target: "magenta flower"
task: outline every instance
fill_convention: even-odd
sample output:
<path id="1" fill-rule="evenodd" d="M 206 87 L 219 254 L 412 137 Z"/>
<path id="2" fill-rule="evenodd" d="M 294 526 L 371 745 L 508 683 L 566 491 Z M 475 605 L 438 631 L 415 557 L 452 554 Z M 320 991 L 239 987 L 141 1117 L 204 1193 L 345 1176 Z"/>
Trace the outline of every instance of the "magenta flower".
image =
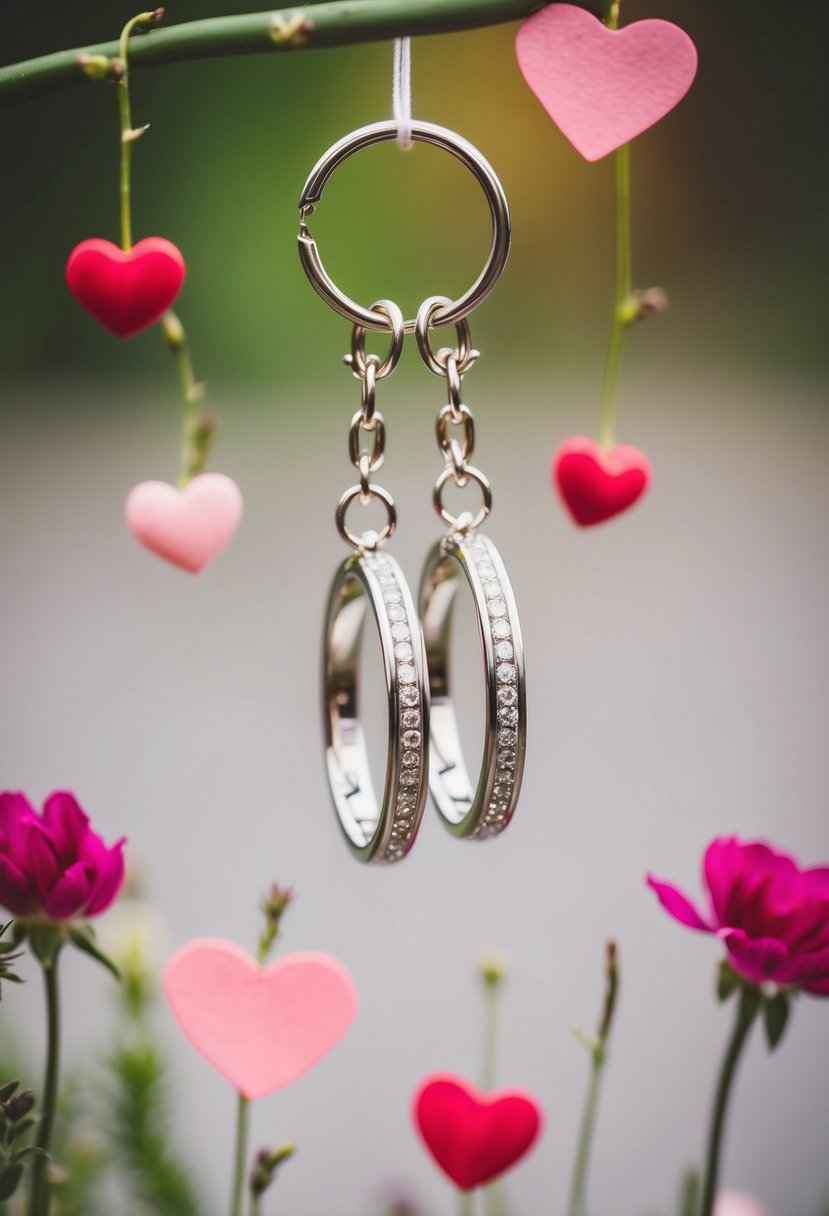
<path id="1" fill-rule="evenodd" d="M 708 910 L 701 913 L 677 887 L 648 875 L 647 880 L 668 913 L 681 923 L 695 930 L 714 934 L 725 943 L 733 969 L 756 985 L 768 981 L 786 987 L 795 987 L 820 996 L 829 996 L 829 866 L 802 870 L 794 859 L 762 842 L 742 842 L 735 837 L 717 838 L 706 849 L 702 872 L 708 895 Z"/>
<path id="2" fill-rule="evenodd" d="M 42 913 L 53 920 L 95 916 L 104 911 L 114 900 L 124 880 L 123 838 L 109 849 L 91 827 L 89 819 L 70 792 L 55 792 L 46 800 L 42 815 L 37 814 L 22 793 L 2 792 L 0 796 L 0 901 L 16 918 Z"/>

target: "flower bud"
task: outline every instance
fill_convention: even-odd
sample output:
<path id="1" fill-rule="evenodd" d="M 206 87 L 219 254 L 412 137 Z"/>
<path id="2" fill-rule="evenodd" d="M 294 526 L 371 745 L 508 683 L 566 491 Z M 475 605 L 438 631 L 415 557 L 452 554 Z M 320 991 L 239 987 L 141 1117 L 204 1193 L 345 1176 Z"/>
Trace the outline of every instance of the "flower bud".
<path id="1" fill-rule="evenodd" d="M 479 964 L 479 973 L 486 987 L 497 988 L 505 977 L 507 969 L 507 957 L 504 952 L 496 948 L 490 948 L 481 956 Z"/>
<path id="2" fill-rule="evenodd" d="M 253 1196 L 261 1196 L 271 1185 L 279 1167 L 294 1154 L 296 1150 L 294 1144 L 287 1143 L 274 1150 L 262 1149 L 256 1155 L 250 1178 L 250 1190 Z"/>
<path id="3" fill-rule="evenodd" d="M 76 62 L 78 66 L 91 81 L 102 81 L 109 77 L 117 61 L 111 60 L 105 56 L 82 53 L 77 56 Z"/>
<path id="4" fill-rule="evenodd" d="M 2 1105 L 8 1121 L 16 1123 L 29 1114 L 35 1103 L 35 1094 L 30 1088 L 17 1093 Z"/>

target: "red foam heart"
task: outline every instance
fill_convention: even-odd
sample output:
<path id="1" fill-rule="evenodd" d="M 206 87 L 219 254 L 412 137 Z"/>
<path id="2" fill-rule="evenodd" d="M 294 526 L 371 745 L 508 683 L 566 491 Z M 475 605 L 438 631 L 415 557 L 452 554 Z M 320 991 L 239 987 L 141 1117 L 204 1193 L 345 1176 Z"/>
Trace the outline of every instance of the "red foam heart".
<path id="1" fill-rule="evenodd" d="M 414 1098 L 413 1117 L 421 1138 L 439 1166 L 459 1189 L 469 1190 L 489 1182 L 512 1166 L 529 1151 L 540 1133 L 543 1118 L 541 1107 L 530 1093 L 515 1090 L 483 1094 L 461 1077 L 445 1074 L 430 1076 L 423 1081 Z"/>
<path id="2" fill-rule="evenodd" d="M 126 252 L 109 241 L 95 238 L 83 241 L 74 248 L 67 261 L 66 272 L 67 283 L 72 294 L 94 318 L 117 336 L 131 337 L 156 322 L 177 297 L 187 271 L 182 254 L 173 243 L 161 237 L 149 237 L 139 242 Z"/>
<path id="3" fill-rule="evenodd" d="M 641 450 L 632 445 L 618 445 L 607 451 L 589 437 L 577 436 L 568 439 L 560 446 L 553 460 L 552 473 L 554 482 L 562 499 L 576 523 L 582 526 L 596 525 L 628 509 L 644 494 L 651 480 L 651 468 L 649 460 Z"/>
<path id="4" fill-rule="evenodd" d="M 693 41 L 678 26 L 658 18 L 640 21 L 614 31 L 581 7 L 564 4 L 553 4 L 541 9 L 525 21 L 517 34 L 516 51 L 520 69 L 531 89 L 566 137 L 589 162 L 598 160 L 646 130 L 676 106 L 691 86 L 697 70 L 697 53 Z"/>

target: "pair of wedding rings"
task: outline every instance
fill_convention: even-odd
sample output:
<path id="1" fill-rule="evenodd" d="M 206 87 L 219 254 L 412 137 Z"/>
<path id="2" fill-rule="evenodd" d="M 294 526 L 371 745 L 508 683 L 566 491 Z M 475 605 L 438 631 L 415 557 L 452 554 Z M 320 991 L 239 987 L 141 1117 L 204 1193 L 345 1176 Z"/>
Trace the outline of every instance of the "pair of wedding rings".
<path id="1" fill-rule="evenodd" d="M 367 452 L 360 485 L 344 494 L 340 507 L 360 492 L 365 502 L 371 492 L 386 502 L 390 521 L 383 535 L 366 544 L 350 534 L 338 514 L 339 531 L 357 550 L 339 568 L 331 589 L 324 628 L 323 697 L 327 775 L 338 819 L 350 850 L 363 862 L 394 862 L 406 855 L 415 840 L 430 789 L 441 819 L 455 836 L 479 839 L 499 834 L 509 823 L 517 803 L 524 768 L 526 721 L 524 658 L 518 616 L 509 579 L 495 544 L 475 529 L 489 511 L 489 486 L 483 475 L 465 464 L 465 451 L 454 441 L 444 446 L 452 458 L 436 485 L 436 505 L 451 529 L 432 549 L 425 565 L 417 607 L 398 563 L 381 546 L 394 529 L 394 515 L 387 492 L 369 487 L 370 458 Z M 308 277 L 320 295 L 363 334 L 366 330 L 390 332 L 397 355 L 405 333 L 415 333 L 428 367 L 438 375 L 448 374 L 428 344 L 428 327 L 457 326 L 493 288 L 506 262 L 510 245 L 509 212 L 502 185 L 488 162 L 472 144 L 442 126 L 413 122 L 411 138 L 448 150 L 472 172 L 484 191 L 492 219 L 492 239 L 487 263 L 472 287 L 456 301 L 435 297 L 424 305 L 416 321 L 395 320 L 389 306 L 365 308 L 344 294 L 326 273 L 307 223 L 333 170 L 354 152 L 397 135 L 395 122 L 366 126 L 335 143 L 312 170 L 300 197 L 299 253 Z M 453 608 L 458 589 L 465 582 L 472 594 L 484 663 L 485 683 L 485 735 L 478 777 L 473 783 L 464 759 L 456 708 L 451 694 L 450 643 Z M 379 636 L 388 708 L 388 746 L 381 796 L 376 795 L 359 708 L 359 671 L 363 634 L 370 615 Z M 453 474 L 458 485 L 475 479 L 484 493 L 484 507 L 477 516 L 453 518 L 441 506 L 440 491 Z M 378 378 L 389 370 L 384 363 L 375 371 Z"/>
<path id="2" fill-rule="evenodd" d="M 348 557 L 336 575 L 329 599 L 324 644 L 324 723 L 329 784 L 341 827 L 354 854 L 362 861 L 395 861 L 405 856 L 415 840 L 429 789 L 443 822 L 456 837 L 481 838 L 496 835 L 507 826 L 515 810 L 523 773 L 526 737 L 525 672 L 519 620 L 509 579 L 494 543 L 480 534 L 450 534 L 435 545 L 426 562 L 417 609 L 398 563 L 382 550 Z M 477 781 L 473 784 L 464 760 L 450 676 L 450 629 L 456 592 L 464 581 L 472 593 L 485 667 L 485 729 L 483 755 Z M 378 804 L 371 778 L 365 739 L 358 711 L 358 673 L 362 634 L 369 611 L 379 635 L 388 705 L 388 750 L 382 797 Z"/>

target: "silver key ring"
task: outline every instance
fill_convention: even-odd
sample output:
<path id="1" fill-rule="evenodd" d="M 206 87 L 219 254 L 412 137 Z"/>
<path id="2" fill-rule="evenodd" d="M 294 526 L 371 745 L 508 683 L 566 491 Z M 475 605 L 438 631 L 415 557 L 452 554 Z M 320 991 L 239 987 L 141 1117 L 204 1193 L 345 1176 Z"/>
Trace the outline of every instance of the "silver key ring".
<path id="1" fill-rule="evenodd" d="M 357 129 L 333 145 L 317 163 L 308 177 L 299 199 L 300 227 L 298 246 L 302 265 L 314 288 L 333 309 L 356 325 L 368 330 L 386 332 L 390 327 L 386 318 L 354 301 L 339 289 L 324 269 L 316 243 L 307 226 L 307 220 L 320 201 L 325 185 L 335 169 L 354 153 L 362 149 L 398 137 L 397 121 L 383 121 Z M 434 145 L 451 153 L 469 169 L 482 187 L 491 213 L 493 229 L 489 256 L 482 272 L 465 294 L 433 314 L 429 323 L 438 327 L 457 324 L 482 302 L 493 289 L 505 266 L 509 253 L 511 237 L 509 209 L 502 185 L 490 164 L 472 144 L 447 128 L 424 122 L 412 122 L 411 133 L 413 140 Z M 412 319 L 405 322 L 405 333 L 415 333 L 416 321 Z"/>

